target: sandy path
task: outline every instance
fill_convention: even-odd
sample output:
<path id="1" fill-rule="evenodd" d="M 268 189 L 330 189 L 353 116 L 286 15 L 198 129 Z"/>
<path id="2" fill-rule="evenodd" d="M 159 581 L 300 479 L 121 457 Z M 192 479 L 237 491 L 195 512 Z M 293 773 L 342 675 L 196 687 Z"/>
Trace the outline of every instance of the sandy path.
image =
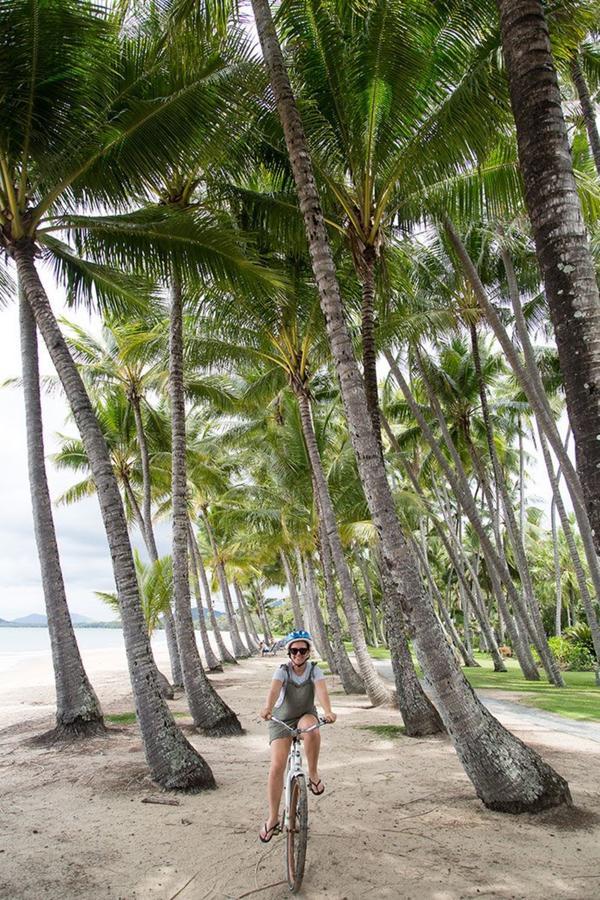
<path id="1" fill-rule="evenodd" d="M 256 837 L 265 812 L 264 789 L 268 760 L 265 726 L 255 722 L 275 661 L 254 659 L 213 678 L 226 700 L 239 714 L 247 731 L 244 737 L 212 740 L 189 736 L 212 766 L 219 784 L 218 791 L 178 798 L 179 806 L 143 805 L 143 797 L 164 797 L 148 782 L 138 736 L 133 726 L 75 749 L 45 751 L 24 745 L 24 739 L 39 729 L 41 722 L 0 732 L 0 897 L 4 900 L 101 900 L 175 900 L 228 900 L 261 889 L 250 896 L 270 900 L 289 896 L 284 885 L 269 886 L 283 878 L 283 843 L 281 837 L 264 847 Z M 533 739 L 539 750 L 570 782 L 577 808 L 536 816 L 509 817 L 488 812 L 479 801 L 446 740 L 383 740 L 362 726 L 400 722 L 398 714 L 386 709 L 370 710 L 364 698 L 335 693 L 333 700 L 340 717 L 336 725 L 323 731 L 322 775 L 328 789 L 322 799 L 310 798 L 311 831 L 303 896 L 309 898 L 427 898 L 445 900 L 476 897 L 513 898 L 592 898 L 600 895 L 600 793 L 600 755 L 598 743 L 568 736 L 545 734 L 543 746 Z M 110 704 L 101 692 L 106 710 L 131 710 L 131 698 Z M 172 707 L 183 712 L 185 705 L 180 698 Z M 330 679 L 332 693 L 340 688 Z M 517 731 L 527 741 L 528 731 Z"/>

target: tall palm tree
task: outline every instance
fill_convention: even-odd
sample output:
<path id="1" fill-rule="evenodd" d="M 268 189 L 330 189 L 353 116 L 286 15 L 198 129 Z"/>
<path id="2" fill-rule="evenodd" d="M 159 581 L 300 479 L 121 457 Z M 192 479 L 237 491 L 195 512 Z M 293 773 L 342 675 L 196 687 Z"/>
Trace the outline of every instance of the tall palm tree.
<path id="1" fill-rule="evenodd" d="M 67 602 L 51 506 L 51 501 L 46 472 L 40 390 L 37 336 L 35 321 L 26 299 L 21 295 L 19 304 L 23 386 L 25 399 L 25 414 L 27 433 L 28 466 L 36 542 L 38 550 L 51 647 L 57 700 L 56 727 L 51 735 L 53 739 L 68 738 L 105 731 L 100 704 L 85 672 L 75 637 Z"/>
<path id="2" fill-rule="evenodd" d="M 600 428 L 600 395 L 596 389 L 600 359 L 596 336 L 600 327 L 600 298 L 595 271 L 574 177 L 568 137 L 542 0 L 497 0 L 501 26 L 503 49 L 517 131 L 520 164 L 525 186 L 525 196 L 551 316 L 564 380 L 569 418 L 575 438 L 578 471 L 597 551 L 600 551 L 600 443 L 597 438 Z"/>
<path id="3" fill-rule="evenodd" d="M 113 302 L 126 292 L 131 300 L 139 290 L 113 265 L 91 262 L 57 239 L 54 232 L 78 235 L 94 233 L 96 246 L 105 248 L 110 234 L 113 252 L 122 262 L 129 249 L 141 268 L 142 257 L 159 261 L 160 254 L 147 254 L 160 231 L 148 224 L 157 216 L 94 217 L 78 215 L 86 202 L 124 209 L 134 195 L 143 194 L 148 178 L 160 167 L 165 168 L 198 135 L 193 130 L 170 127 L 186 120 L 193 109 L 198 123 L 217 89 L 215 74 L 221 64 L 212 55 L 177 69 L 174 80 L 166 79 L 166 43 L 122 33 L 120 15 L 90 2 L 32 3 L 27 0 L 12 0 L 0 9 L 0 35 L 10 53 L 3 54 L 1 64 L 6 88 L 0 120 L 1 234 L 3 247 L 16 266 L 19 282 L 53 361 L 86 448 L 97 491 L 112 558 L 130 672 L 146 755 L 154 778 L 166 786 L 185 788 L 213 787 L 215 782 L 208 766 L 181 734 L 161 697 L 139 599 L 137 580 L 121 499 L 104 439 L 85 388 L 60 330 L 36 267 L 36 257 L 43 252 L 70 284 L 73 298 L 82 298 L 92 286 L 100 302 Z M 175 242 L 190 244 L 188 227 L 186 237 Z M 167 226 L 170 240 L 176 230 Z M 206 259 L 206 242 L 200 254 Z"/>
<path id="4" fill-rule="evenodd" d="M 416 568 L 395 515 L 393 500 L 380 454 L 378 436 L 373 430 L 366 398 L 345 319 L 338 281 L 313 174 L 310 154 L 267 0 L 252 0 L 255 21 L 282 125 L 306 230 L 310 254 L 360 473 L 372 516 L 378 530 L 387 564 L 401 596 L 406 615 L 415 632 L 415 643 L 436 700 L 436 705 L 453 740 L 460 758 L 480 797 L 491 808 L 508 811 L 534 810 L 571 801 L 567 783 L 532 751 L 514 738 L 485 710 L 466 682 L 444 641 L 432 607 L 423 595 Z"/>
<path id="5" fill-rule="evenodd" d="M 80 326 L 69 323 L 68 344 L 79 365 L 89 392 L 97 394 L 106 385 L 118 386 L 122 388 L 133 411 L 142 478 L 142 505 L 136 517 L 151 563 L 159 559 L 152 518 L 152 483 L 147 433 L 148 424 L 151 428 L 157 425 L 147 400 L 147 393 L 162 386 L 162 368 L 159 360 L 148 356 L 144 351 L 147 341 L 140 341 L 148 331 L 148 321 L 122 321 L 115 319 L 110 322 L 105 321 L 101 338 L 97 338 Z M 183 678 L 172 610 L 170 606 L 164 610 L 165 627 L 174 685 L 183 687 Z M 144 425 L 145 412 L 151 420 Z"/>

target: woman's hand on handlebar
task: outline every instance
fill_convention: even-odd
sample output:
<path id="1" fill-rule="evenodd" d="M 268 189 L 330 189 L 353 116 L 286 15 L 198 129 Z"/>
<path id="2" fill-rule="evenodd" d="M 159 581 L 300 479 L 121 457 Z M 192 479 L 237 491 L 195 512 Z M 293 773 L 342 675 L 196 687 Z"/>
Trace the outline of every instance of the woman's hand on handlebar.
<path id="1" fill-rule="evenodd" d="M 261 719 L 266 720 L 267 720 L 271 719 L 272 715 L 271 711 L 268 707 L 264 707 L 260 712 L 259 714 Z"/>
<path id="2" fill-rule="evenodd" d="M 325 713 L 322 718 L 323 718 L 324 722 L 328 724 L 332 724 L 336 721 L 337 717 L 336 713 L 331 712 L 329 713 Z"/>

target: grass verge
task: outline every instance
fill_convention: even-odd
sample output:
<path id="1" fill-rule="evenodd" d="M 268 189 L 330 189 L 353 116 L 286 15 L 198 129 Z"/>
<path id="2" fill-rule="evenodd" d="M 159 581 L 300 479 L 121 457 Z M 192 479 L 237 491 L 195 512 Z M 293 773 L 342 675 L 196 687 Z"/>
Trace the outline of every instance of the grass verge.
<path id="1" fill-rule="evenodd" d="M 404 726 L 393 725 L 389 724 L 383 724 L 379 725 L 375 725 L 359 726 L 360 730 L 368 731 L 384 739 L 397 739 L 405 734 L 405 730 Z"/>
<path id="2" fill-rule="evenodd" d="M 556 688 L 548 683 L 543 672 L 539 682 L 525 681 L 517 661 L 510 659 L 505 660 L 508 672 L 504 673 L 495 673 L 490 657 L 482 653 L 475 653 L 476 660 L 480 663 L 480 668 L 463 668 L 463 672 L 474 688 L 484 690 L 501 690 L 521 693 L 525 695 L 519 700 L 524 704 L 570 718 L 587 721 L 600 721 L 600 688 L 595 687 L 594 672 L 563 672 L 566 688 Z"/>

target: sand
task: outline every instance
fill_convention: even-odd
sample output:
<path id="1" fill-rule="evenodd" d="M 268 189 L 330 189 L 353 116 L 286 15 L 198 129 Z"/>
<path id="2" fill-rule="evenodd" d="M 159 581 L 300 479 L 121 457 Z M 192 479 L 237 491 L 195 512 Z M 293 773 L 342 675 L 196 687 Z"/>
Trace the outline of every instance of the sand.
<path id="1" fill-rule="evenodd" d="M 266 811 L 264 792 L 268 763 L 266 727 L 256 719 L 276 660 L 252 659 L 213 677 L 213 683 L 239 715 L 247 733 L 239 738 L 205 739 L 191 732 L 189 719 L 179 719 L 191 739 L 213 768 L 219 789 L 199 795 L 166 795 L 149 782 L 136 726 L 113 728 L 110 735 L 57 751 L 30 746 L 26 740 L 51 725 L 52 693 L 39 670 L 12 674 L 13 682 L 0 687 L 0 824 L 0 899 L 5 900 L 131 900 L 226 900 L 248 896 L 262 900 L 288 897 L 284 879 L 282 837 L 264 846 L 256 837 Z M 600 896 L 600 745 L 594 741 L 544 733 L 543 742 L 525 730 L 518 731 L 571 783 L 575 809 L 514 817 L 488 812 L 478 800 L 447 739 L 384 739 L 363 728 L 367 725 L 400 723 L 400 715 L 389 709 L 369 709 L 365 698 L 344 696 L 336 679 L 328 678 L 339 722 L 323 730 L 322 776 L 327 788 L 323 798 L 310 797 L 310 832 L 306 873 L 301 896 L 308 898 L 430 898 L 436 900 L 467 898 L 592 898 Z M 90 650 L 85 660 L 106 712 L 123 712 L 133 709 L 123 664 L 118 653 Z M 177 806 L 142 803 L 148 799 L 176 799 Z M 175 711 L 186 712 L 184 697 L 171 703 Z"/>

